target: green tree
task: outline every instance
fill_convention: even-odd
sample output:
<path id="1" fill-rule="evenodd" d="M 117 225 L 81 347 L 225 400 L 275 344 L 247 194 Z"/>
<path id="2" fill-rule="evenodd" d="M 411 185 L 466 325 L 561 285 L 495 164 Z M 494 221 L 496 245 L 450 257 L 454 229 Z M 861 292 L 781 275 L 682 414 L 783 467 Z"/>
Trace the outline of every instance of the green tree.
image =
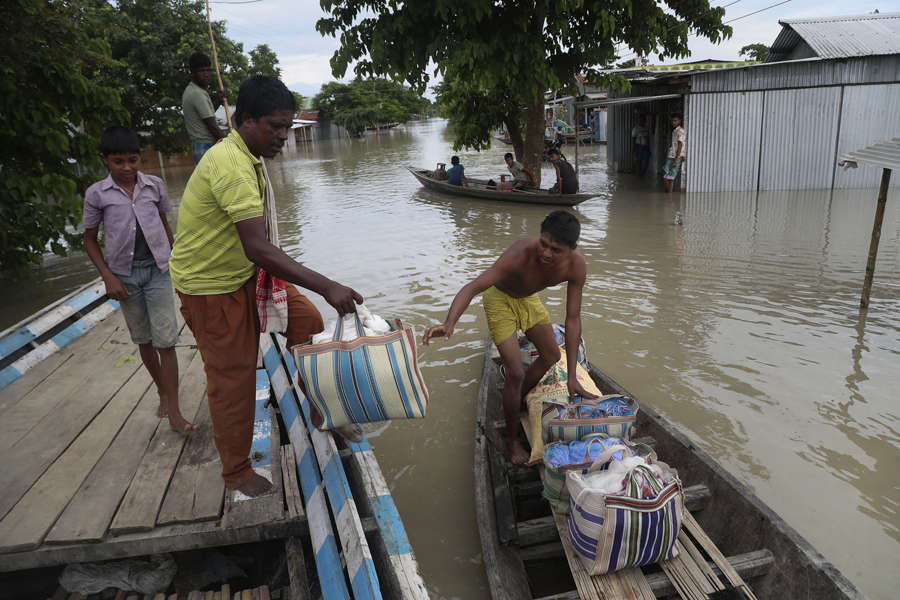
<path id="1" fill-rule="evenodd" d="M 145 135 L 146 143 L 166 154 L 181 152 L 186 148 L 181 102 L 182 93 L 190 78 L 186 59 L 197 50 L 212 55 L 204 4 L 200 1 L 178 0 L 118 0 L 116 7 L 103 0 L 92 0 L 102 26 L 100 30 L 110 43 L 114 64 L 101 70 L 101 82 L 119 90 L 123 105 L 130 115 L 129 126 Z M 235 98 L 240 84 L 249 74 L 249 63 L 242 46 L 225 36 L 225 23 L 216 20 L 212 24 L 223 83 L 230 97 Z M 214 75 L 211 85 L 218 89 L 218 82 Z"/>
<path id="2" fill-rule="evenodd" d="M 441 0 L 431 3 L 387 3 L 380 0 L 323 0 L 320 5 L 329 16 L 318 21 L 317 29 L 322 35 L 340 36 L 341 45 L 330 60 L 334 75 L 341 78 L 352 63 L 357 77 L 385 76 L 407 82 L 419 91 L 430 81 L 429 69 L 468 87 L 472 96 L 480 95 L 483 104 L 496 94 L 514 98 L 524 121 L 521 161 L 538 174 L 542 150 L 544 93 L 548 91 L 573 91 L 576 72 L 599 81 L 601 75 L 594 66 L 610 64 L 617 57 L 616 44 L 624 44 L 641 57 L 656 52 L 661 58 L 688 56 L 688 34 L 696 34 L 717 42 L 731 34 L 731 28 L 722 24 L 723 7 L 710 8 L 708 0 L 597 0 L 591 3 L 580 0 Z M 483 137 L 469 137 L 472 131 L 501 126 L 504 120 L 469 113 L 465 120 L 479 120 L 480 124 L 468 128 L 462 120 L 455 123 L 456 144 L 475 147 Z"/>
<path id="3" fill-rule="evenodd" d="M 294 97 L 298 111 L 304 109 L 307 101 L 307 98 L 297 92 L 292 90 L 292 93 Z"/>
<path id="4" fill-rule="evenodd" d="M 750 60 L 763 62 L 770 51 L 770 47 L 761 43 L 747 45 L 742 47 L 739 52 L 739 56 L 746 56 Z"/>
<path id="5" fill-rule="evenodd" d="M 320 111 L 321 118 L 331 120 L 343 126 L 352 135 L 359 135 L 369 126 L 406 121 L 414 114 L 421 114 L 425 112 L 430 102 L 409 88 L 382 78 L 356 79 L 348 84 L 333 82 L 323 85 L 320 91 L 313 100 L 313 106 Z"/>
<path id="6" fill-rule="evenodd" d="M 253 74 L 260 74 L 278 78 L 281 76 L 281 71 L 278 58 L 275 52 L 266 44 L 261 44 L 249 52 L 251 61 L 250 72 Z"/>
<path id="7" fill-rule="evenodd" d="M 27 273 L 29 265 L 40 264 L 43 253 L 49 249 L 60 256 L 80 240 L 74 231 L 81 218 L 81 194 L 94 179 L 87 173 L 99 170 L 97 151 L 100 132 L 107 122 L 127 117 L 120 104 L 120 91 L 97 78 L 99 71 L 113 66 L 109 44 L 95 33 L 101 30 L 92 1 L 6 0 L 0 4 L 0 55 L 7 58 L 0 63 L 0 266 L 0 278 L 14 278 Z"/>

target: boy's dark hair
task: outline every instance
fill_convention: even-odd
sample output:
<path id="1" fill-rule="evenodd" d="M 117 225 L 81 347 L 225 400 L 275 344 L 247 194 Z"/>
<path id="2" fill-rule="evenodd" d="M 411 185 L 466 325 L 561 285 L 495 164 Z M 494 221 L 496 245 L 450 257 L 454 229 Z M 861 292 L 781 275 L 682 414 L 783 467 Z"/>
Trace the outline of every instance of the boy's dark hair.
<path id="1" fill-rule="evenodd" d="M 541 233 L 549 233 L 552 238 L 557 241 L 568 245 L 574 248 L 580 236 L 580 224 L 576 217 L 570 213 L 562 210 L 550 212 L 541 224 Z"/>
<path id="2" fill-rule="evenodd" d="M 671 118 L 678 118 L 678 119 L 683 121 L 683 118 L 681 114 L 679 113 L 672 113 L 670 117 Z"/>
<path id="3" fill-rule="evenodd" d="M 107 128 L 101 136 L 99 150 L 101 155 L 140 153 L 140 140 L 136 133 L 126 127 L 119 125 L 115 125 Z"/>
<path id="4" fill-rule="evenodd" d="M 510 158 L 514 158 L 513 157 L 512 153 L 508 152 L 504 155 L 504 159 Z"/>
<path id="5" fill-rule="evenodd" d="M 560 155 L 560 151 L 555 147 L 553 147 L 548 150 L 548 156 L 553 154 Z"/>
<path id="6" fill-rule="evenodd" d="M 453 156 L 451 159 L 451 164 L 454 165 L 458 165 L 460 162 L 460 160 L 458 156 Z"/>
<path id="7" fill-rule="evenodd" d="M 207 67 L 211 67 L 211 61 L 208 56 L 201 52 L 195 52 L 189 57 L 188 62 L 189 67 L 192 71 L 196 69 Z"/>
<path id="8" fill-rule="evenodd" d="M 253 75 L 244 81 L 240 86 L 234 116 L 234 121 L 237 127 L 240 127 L 245 116 L 255 119 L 272 114 L 279 110 L 287 110 L 296 111 L 296 101 L 291 91 L 277 78 L 263 75 Z"/>

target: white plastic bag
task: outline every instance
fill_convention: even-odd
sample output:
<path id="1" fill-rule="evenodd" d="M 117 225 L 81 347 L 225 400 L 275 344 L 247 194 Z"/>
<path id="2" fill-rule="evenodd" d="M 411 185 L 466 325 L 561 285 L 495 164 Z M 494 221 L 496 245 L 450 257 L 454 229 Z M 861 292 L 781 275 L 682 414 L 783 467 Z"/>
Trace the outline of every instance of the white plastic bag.
<path id="1" fill-rule="evenodd" d="M 165 591 L 171 583 L 178 568 L 171 555 L 160 554 L 146 557 L 101 563 L 84 563 L 67 565 L 60 576 L 59 583 L 68 593 L 76 592 L 84 596 L 100 592 L 111 587 L 143 594 L 154 594 Z"/>
<path id="2" fill-rule="evenodd" d="M 390 332 L 390 325 L 381 317 L 372 313 L 365 305 L 359 304 L 356 313 L 349 313 L 343 316 L 343 324 L 341 340 L 345 342 L 352 341 L 358 337 L 355 319 L 357 314 L 364 327 L 364 335 L 369 336 L 383 335 Z M 331 319 L 326 324 L 323 331 L 312 336 L 311 341 L 313 345 L 332 341 L 337 323 L 337 319 Z"/>

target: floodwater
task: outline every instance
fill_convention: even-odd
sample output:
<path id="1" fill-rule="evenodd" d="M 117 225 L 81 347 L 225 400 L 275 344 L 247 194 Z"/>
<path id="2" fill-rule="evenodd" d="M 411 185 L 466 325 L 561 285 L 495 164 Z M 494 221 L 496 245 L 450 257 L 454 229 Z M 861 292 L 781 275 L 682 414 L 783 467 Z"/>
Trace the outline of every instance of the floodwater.
<path id="1" fill-rule="evenodd" d="M 579 246 L 589 266 L 582 316 L 589 358 L 644 401 L 653 405 L 754 491 L 872 598 L 893 598 L 900 583 L 900 419 L 895 396 L 900 387 L 900 199 L 897 189 L 889 197 L 869 311 L 861 317 L 858 306 L 875 206 L 876 190 L 715 194 L 672 198 L 630 176 L 607 173 L 604 146 L 579 150 L 582 188 L 599 194 L 575 209 L 583 228 Z M 443 320 L 452 297 L 517 238 L 536 234 L 548 208 L 445 197 L 421 188 L 404 167 L 449 162 L 452 143 L 446 122 L 431 120 L 360 140 L 327 141 L 273 161 L 270 167 L 278 202 L 282 246 L 293 257 L 364 294 L 368 307 L 384 317 L 399 317 L 421 331 Z M 427 419 L 368 428 L 433 599 L 488 599 L 474 512 L 472 463 L 475 403 L 486 336 L 485 320 L 477 298 L 461 319 L 451 340 L 420 348 L 421 366 L 432 396 Z M 95 275 L 82 256 L 49 262 L 31 283 L 1 291 L 3 328 Z M 459 152 L 469 175 L 497 177 L 503 172 L 503 145 L 482 153 Z M 541 293 L 554 321 L 564 320 L 565 287 L 561 286 Z M 188 173 L 167 172 L 171 198 L 179 199 Z M 333 314 L 319 297 L 313 298 L 327 318 Z M 676 209 L 682 213 L 683 225 L 674 224 Z"/>

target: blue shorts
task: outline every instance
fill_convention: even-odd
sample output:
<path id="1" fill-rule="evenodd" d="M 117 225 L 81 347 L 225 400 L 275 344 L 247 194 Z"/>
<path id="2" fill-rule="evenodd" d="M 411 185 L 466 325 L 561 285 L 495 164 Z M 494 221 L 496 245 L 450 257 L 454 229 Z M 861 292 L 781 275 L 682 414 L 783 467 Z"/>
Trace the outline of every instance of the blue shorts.
<path id="1" fill-rule="evenodd" d="M 201 159 L 208 149 L 209 150 L 216 142 L 201 142 L 191 141 L 191 149 L 195 165 L 198 164 Z"/>
<path id="2" fill-rule="evenodd" d="M 639 162 L 645 162 L 649 161 L 650 155 L 650 149 L 649 145 L 640 144 L 636 144 L 634 147 L 635 160 Z"/>
<path id="3" fill-rule="evenodd" d="M 172 348 L 178 343 L 178 330 L 174 305 L 174 294 L 169 272 L 162 272 L 156 264 L 155 259 L 133 260 L 131 275 L 127 276 L 116 275 L 128 290 L 130 296 L 119 303 L 133 342 L 139 345 L 150 343 L 156 348 Z"/>
<path id="4" fill-rule="evenodd" d="M 683 161 L 683 157 L 679 157 L 676 162 L 673 157 L 668 157 L 663 167 L 663 179 L 675 180 L 679 173 Z"/>

